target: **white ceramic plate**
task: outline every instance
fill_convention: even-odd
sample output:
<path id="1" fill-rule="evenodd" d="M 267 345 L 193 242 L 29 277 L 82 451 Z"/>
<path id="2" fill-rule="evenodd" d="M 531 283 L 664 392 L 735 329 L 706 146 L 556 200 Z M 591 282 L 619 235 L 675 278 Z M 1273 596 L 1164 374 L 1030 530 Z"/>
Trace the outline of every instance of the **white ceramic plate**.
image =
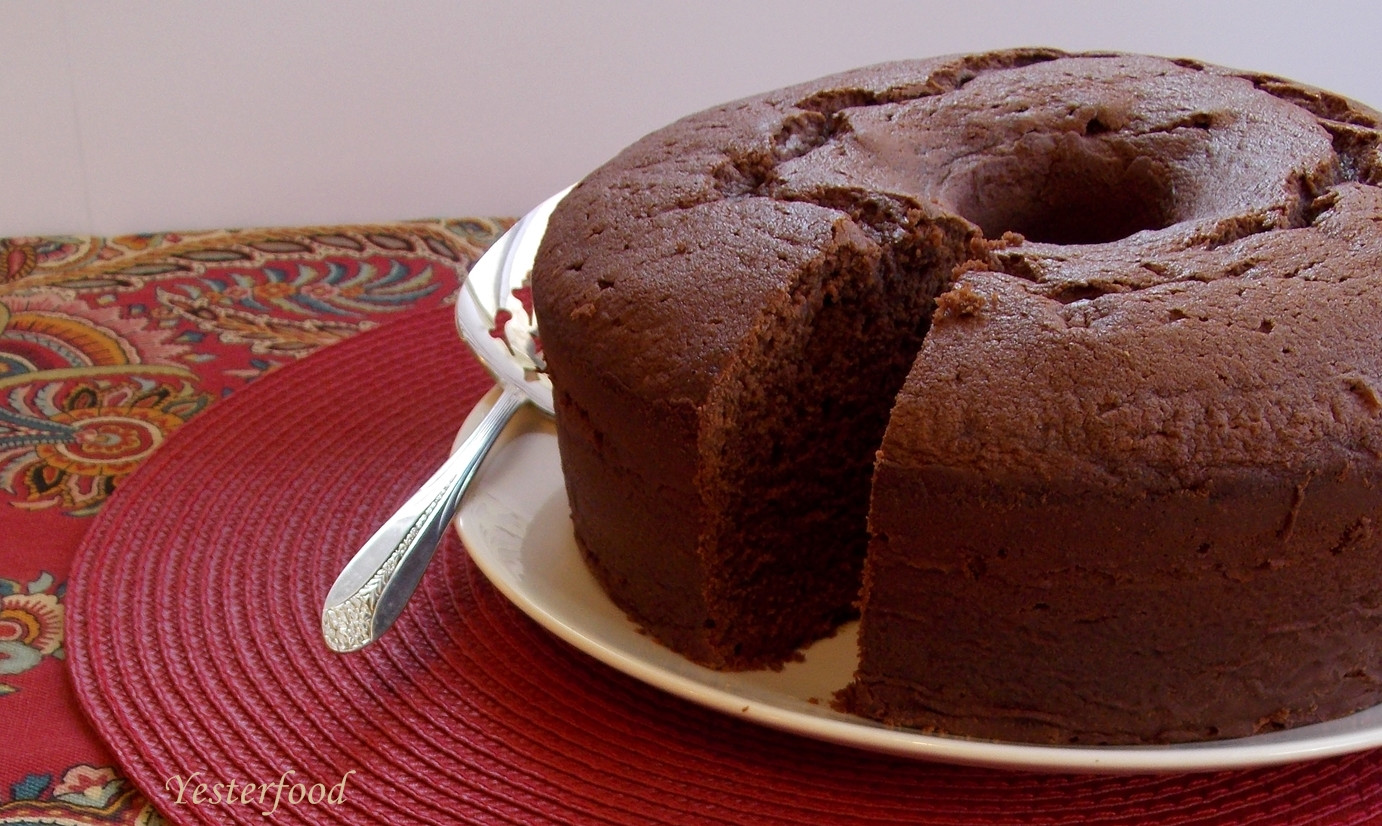
<path id="1" fill-rule="evenodd" d="M 1261 736 L 1185 745 L 1126 747 L 1050 747 L 944 737 L 887 727 L 830 709 L 830 697 L 851 679 L 855 661 L 853 625 L 805 650 L 805 661 L 781 669 L 724 674 L 698 666 L 645 637 L 609 600 L 588 571 L 574 543 L 552 424 L 540 414 L 526 408 L 515 418 L 481 470 L 458 516 L 458 530 L 476 564 L 504 595 L 544 627 L 591 656 L 650 685 L 705 706 L 761 724 L 836 743 L 934 761 L 1033 770 L 1114 773 L 1204 771 L 1287 763 L 1346 753 L 1382 745 L 1382 706 L 1339 720 Z M 496 396 L 492 393 L 472 413 L 463 435 Z"/>

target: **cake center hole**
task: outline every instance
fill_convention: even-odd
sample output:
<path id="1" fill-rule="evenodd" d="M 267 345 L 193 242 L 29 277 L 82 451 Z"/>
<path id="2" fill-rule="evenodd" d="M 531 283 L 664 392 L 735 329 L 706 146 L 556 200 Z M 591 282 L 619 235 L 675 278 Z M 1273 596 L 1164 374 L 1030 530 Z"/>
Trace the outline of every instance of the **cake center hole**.
<path id="1" fill-rule="evenodd" d="M 1018 144 L 1012 153 L 986 159 L 971 169 L 948 194 L 959 213 L 980 227 L 986 236 L 994 239 L 1011 230 L 1032 241 L 1068 245 L 1105 243 L 1120 240 L 1138 232 L 1165 228 L 1176 222 L 1173 186 L 1167 168 L 1162 164 L 1095 137 L 1065 134 L 1035 136 Z"/>

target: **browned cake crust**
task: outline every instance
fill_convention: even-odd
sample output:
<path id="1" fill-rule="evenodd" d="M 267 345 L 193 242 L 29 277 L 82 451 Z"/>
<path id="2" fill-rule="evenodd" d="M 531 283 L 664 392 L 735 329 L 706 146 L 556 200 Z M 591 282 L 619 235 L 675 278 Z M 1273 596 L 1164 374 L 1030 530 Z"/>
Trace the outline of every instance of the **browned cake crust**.
<path id="1" fill-rule="evenodd" d="M 1378 702 L 1382 540 L 1373 526 L 1382 504 L 1382 358 L 1376 342 L 1382 301 L 1377 113 L 1317 89 L 1186 61 L 1021 50 L 876 66 L 726 105 L 685 119 L 638 142 L 578 186 L 554 215 L 533 276 L 558 405 L 558 430 L 577 540 L 610 595 L 653 635 L 700 662 L 731 669 L 779 662 L 862 606 L 860 670 L 841 703 L 877 720 L 964 735 L 1047 742 L 1157 742 L 1224 737 L 1338 716 Z"/>

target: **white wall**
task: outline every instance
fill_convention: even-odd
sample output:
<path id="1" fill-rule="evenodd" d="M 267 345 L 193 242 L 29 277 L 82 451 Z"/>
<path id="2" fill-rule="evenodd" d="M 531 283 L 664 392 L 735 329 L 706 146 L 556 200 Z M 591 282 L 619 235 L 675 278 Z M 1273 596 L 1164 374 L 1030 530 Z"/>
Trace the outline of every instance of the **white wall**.
<path id="1" fill-rule="evenodd" d="M 374 221 L 439 216 L 518 214 L 656 126 L 708 105 L 860 64 L 1021 44 L 1179 55 L 1280 74 L 1382 105 L 1382 3 L 1285 0 L 1167 0 L 1151 3 L 1081 0 L 968 0 L 850 3 L 819 0 L 700 0 L 691 4 L 602 0 L 587 3 L 293 0 L 216 3 L 179 0 L 0 0 L 0 235 L 127 232 L 238 226 Z"/>

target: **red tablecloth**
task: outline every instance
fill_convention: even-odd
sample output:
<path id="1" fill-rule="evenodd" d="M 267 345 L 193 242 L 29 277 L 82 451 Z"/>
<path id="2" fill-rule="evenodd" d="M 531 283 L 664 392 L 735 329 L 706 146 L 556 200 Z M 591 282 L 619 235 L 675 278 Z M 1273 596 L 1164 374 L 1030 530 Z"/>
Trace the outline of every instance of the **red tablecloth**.
<path id="1" fill-rule="evenodd" d="M 155 814 L 122 774 L 77 707 L 64 664 L 64 596 L 72 558 L 93 516 L 134 469 L 187 421 L 253 380 L 287 363 L 401 315 L 448 303 L 469 265 L 509 222 L 469 219 L 360 226 L 154 234 L 108 238 L 62 237 L 0 239 L 0 823 L 144 823 Z"/>

